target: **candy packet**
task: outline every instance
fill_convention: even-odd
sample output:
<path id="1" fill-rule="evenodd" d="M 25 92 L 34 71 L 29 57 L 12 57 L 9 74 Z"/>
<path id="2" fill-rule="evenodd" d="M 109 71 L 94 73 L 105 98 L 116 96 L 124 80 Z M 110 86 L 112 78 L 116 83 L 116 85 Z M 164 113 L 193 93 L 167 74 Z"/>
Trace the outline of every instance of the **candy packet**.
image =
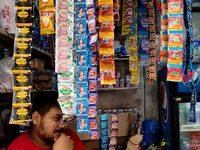
<path id="1" fill-rule="evenodd" d="M 96 105 L 97 103 L 98 94 L 96 93 L 89 93 L 89 105 Z"/>
<path id="2" fill-rule="evenodd" d="M 74 96 L 74 88 L 73 84 L 69 83 L 63 83 L 59 82 L 58 85 L 59 98 L 70 98 Z"/>
<path id="3" fill-rule="evenodd" d="M 77 67 L 79 67 L 83 66 L 87 67 L 88 61 L 87 63 L 88 59 L 87 56 L 88 58 L 88 52 L 86 51 L 79 51 L 81 52 L 76 52 L 76 61 L 77 59 L 76 63 Z"/>
<path id="4" fill-rule="evenodd" d="M 70 66 L 69 68 L 68 66 L 68 71 L 64 73 L 58 73 L 58 81 L 61 82 L 73 82 L 74 80 L 74 67 Z"/>
<path id="5" fill-rule="evenodd" d="M 77 20 L 76 23 L 76 36 L 85 35 L 87 34 L 87 24 L 86 20 Z"/>
<path id="6" fill-rule="evenodd" d="M 81 116 L 77 118 L 77 132 L 80 133 L 89 133 L 89 132 L 88 117 L 86 116 Z"/>
<path id="7" fill-rule="evenodd" d="M 77 91 L 77 99 L 87 99 L 88 97 L 88 84 L 86 83 L 77 83 L 76 87 Z"/>
<path id="8" fill-rule="evenodd" d="M 76 68 L 76 81 L 77 83 L 82 82 L 80 83 L 87 82 L 88 78 L 88 68 L 86 67 L 82 67 L 80 68 Z"/>
<path id="9" fill-rule="evenodd" d="M 87 100 L 77 100 L 76 107 L 76 111 L 78 116 L 81 115 L 88 115 L 88 104 Z"/>
<path id="10" fill-rule="evenodd" d="M 47 7 L 51 6 L 54 6 L 54 0 L 39 0 L 39 8 L 45 7 L 49 6 Z"/>
<path id="11" fill-rule="evenodd" d="M 75 17 L 76 15 L 76 20 L 82 20 L 86 19 L 86 5 L 84 4 L 77 4 L 75 10 L 76 14 Z"/>

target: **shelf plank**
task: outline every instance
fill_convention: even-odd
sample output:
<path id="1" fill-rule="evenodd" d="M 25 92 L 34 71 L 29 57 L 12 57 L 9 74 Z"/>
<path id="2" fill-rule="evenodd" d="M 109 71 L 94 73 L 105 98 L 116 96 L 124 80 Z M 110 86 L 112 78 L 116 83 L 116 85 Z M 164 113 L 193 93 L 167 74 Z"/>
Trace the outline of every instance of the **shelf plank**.
<path id="1" fill-rule="evenodd" d="M 118 61 L 122 61 L 129 60 L 129 58 L 114 58 L 114 60 Z"/>
<path id="2" fill-rule="evenodd" d="M 56 89 L 52 89 L 44 90 L 40 90 L 32 89 L 31 92 L 48 92 L 53 91 L 53 92 L 58 90 Z M 6 90 L 4 89 L 0 89 L 0 93 L 6 93 Z M 8 94 L 9 93 L 12 93 L 14 91 L 10 89 L 7 89 Z"/>
<path id="3" fill-rule="evenodd" d="M 107 87 L 109 88 L 98 88 L 99 91 L 104 90 L 109 90 L 107 91 L 112 90 L 137 90 L 141 88 L 139 87 L 118 87 L 114 88 L 116 87 L 111 88 Z"/>

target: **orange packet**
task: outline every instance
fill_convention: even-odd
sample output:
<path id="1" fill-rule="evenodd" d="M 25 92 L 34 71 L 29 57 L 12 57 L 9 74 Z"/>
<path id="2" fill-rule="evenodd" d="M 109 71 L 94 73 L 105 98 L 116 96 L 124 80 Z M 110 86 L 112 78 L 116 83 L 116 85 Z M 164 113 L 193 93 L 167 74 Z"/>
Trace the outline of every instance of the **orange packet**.
<path id="1" fill-rule="evenodd" d="M 54 27 L 55 17 L 54 19 L 55 15 L 55 8 L 53 7 L 43 7 L 45 8 L 41 8 L 39 9 L 40 19 L 40 33 L 41 35 L 54 34 L 55 32 Z"/>
<path id="2" fill-rule="evenodd" d="M 45 7 L 48 6 L 54 6 L 54 0 L 39 0 L 39 8 Z"/>

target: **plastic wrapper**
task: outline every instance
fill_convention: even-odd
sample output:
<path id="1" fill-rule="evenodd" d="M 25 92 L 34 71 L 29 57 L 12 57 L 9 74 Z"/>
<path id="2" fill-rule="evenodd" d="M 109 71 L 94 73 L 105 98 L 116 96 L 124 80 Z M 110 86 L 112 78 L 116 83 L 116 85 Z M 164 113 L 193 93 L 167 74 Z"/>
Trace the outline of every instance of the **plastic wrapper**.
<path id="1" fill-rule="evenodd" d="M 22 0 L 24 1 L 20 0 L 15 0 L 15 6 L 18 7 L 31 7 L 31 3 L 30 0 Z"/>
<path id="2" fill-rule="evenodd" d="M 17 42 L 16 40 L 14 50 L 14 56 L 17 54 L 19 57 L 21 54 L 28 56 L 30 56 L 32 48 L 31 46 L 31 42 Z M 20 55 L 18 55 L 19 53 Z"/>
<path id="3" fill-rule="evenodd" d="M 17 29 L 16 38 L 29 38 L 29 40 L 32 36 L 32 29 L 29 27 L 18 27 Z"/>
<path id="4" fill-rule="evenodd" d="M 22 108 L 21 106 L 17 107 L 13 107 L 12 110 L 10 119 L 9 124 L 24 124 L 26 122 L 31 121 L 31 109 L 30 104 L 28 105 L 24 105 Z"/>
<path id="5" fill-rule="evenodd" d="M 101 84 L 115 84 L 115 70 L 113 69 L 106 69 L 104 70 L 100 70 L 100 72 Z"/>
<path id="6" fill-rule="evenodd" d="M 76 34 L 77 36 L 82 35 L 86 35 L 87 31 L 87 24 L 86 20 L 77 20 L 76 23 Z"/>
<path id="7" fill-rule="evenodd" d="M 60 21 L 66 21 L 67 23 L 68 19 L 68 9 L 57 9 L 56 11 L 57 13 L 56 17 L 58 18 L 55 20 Z"/>
<path id="8" fill-rule="evenodd" d="M 96 112 L 97 108 L 94 104 L 93 107 L 91 104 L 88 108 L 88 118 L 95 118 L 96 116 Z"/>
<path id="9" fill-rule="evenodd" d="M 76 62 L 77 66 L 78 67 L 83 66 L 87 67 L 88 61 L 87 63 L 88 59 L 87 56 L 88 58 L 88 52 L 86 51 L 82 51 L 80 52 L 76 52 L 76 58 L 77 62 L 76 60 L 77 64 Z"/>
<path id="10" fill-rule="evenodd" d="M 47 7 L 39 9 L 40 19 L 40 34 L 43 35 L 50 34 L 54 34 L 55 32 L 54 28 L 54 24 L 55 8 L 53 7 Z"/>
<path id="11" fill-rule="evenodd" d="M 69 1 L 67 0 L 56 0 L 56 6 L 57 8 L 61 8 L 68 9 L 68 7 Z"/>
<path id="12" fill-rule="evenodd" d="M 78 83 L 76 84 L 77 90 L 77 99 L 87 99 L 88 97 L 88 84 L 86 83 Z"/>
<path id="13" fill-rule="evenodd" d="M 58 21 L 60 22 L 56 22 L 56 33 L 59 34 L 68 34 L 68 22 L 62 21 Z"/>
<path id="14" fill-rule="evenodd" d="M 56 59 L 55 61 L 56 65 L 55 68 L 56 72 L 60 73 L 67 72 L 68 72 L 68 67 L 71 66 L 72 66 L 72 62 L 70 62 L 70 59 Z"/>
<path id="15" fill-rule="evenodd" d="M 91 19 L 95 17 L 96 17 L 95 10 L 96 9 L 92 6 L 93 7 L 87 7 L 87 19 Z"/>
<path id="16" fill-rule="evenodd" d="M 77 36 L 76 39 L 76 48 L 77 52 L 79 50 L 87 50 L 87 37 L 85 36 Z"/>
<path id="17" fill-rule="evenodd" d="M 89 69 L 89 76 L 88 74 L 89 77 L 87 78 L 92 79 L 96 79 L 97 77 L 97 68 L 95 67 L 91 67 L 93 68 Z"/>
<path id="18" fill-rule="evenodd" d="M 69 59 L 69 62 L 72 62 L 72 49 L 67 47 L 56 47 L 56 59 Z"/>
<path id="19" fill-rule="evenodd" d="M 88 68 L 86 67 L 81 68 L 83 67 L 79 68 L 76 68 L 76 81 L 77 83 L 81 82 L 84 83 L 82 82 L 87 82 L 88 78 Z"/>
<path id="20" fill-rule="evenodd" d="M 78 100 L 76 104 L 76 111 L 78 116 L 81 115 L 88 115 L 88 104 L 87 100 Z"/>
<path id="21" fill-rule="evenodd" d="M 97 93 L 89 93 L 89 105 L 96 105 L 97 103 L 97 97 L 98 99 Z"/>
<path id="22" fill-rule="evenodd" d="M 86 19 L 86 5 L 84 4 L 77 4 L 75 8 L 76 18 L 76 20 L 79 20 Z"/>
<path id="23" fill-rule="evenodd" d="M 98 140 L 99 139 L 99 135 L 98 132 L 99 134 L 98 130 L 90 130 L 90 140 Z"/>
<path id="24" fill-rule="evenodd" d="M 20 87 L 20 88 L 23 87 L 30 88 L 31 87 L 30 74 L 13 74 L 14 84 L 14 86 L 15 88 Z"/>
<path id="25" fill-rule="evenodd" d="M 79 116 L 81 117 L 77 117 L 77 132 L 80 133 L 88 133 L 89 131 L 88 117 L 86 116 Z"/>
<path id="26" fill-rule="evenodd" d="M 68 67 L 68 71 L 64 73 L 58 73 L 58 81 L 61 82 L 73 82 L 74 80 L 74 67 Z"/>
<path id="27" fill-rule="evenodd" d="M 68 98 L 75 96 L 74 95 L 74 88 L 73 84 L 69 83 L 58 83 L 58 86 L 59 98 L 65 98 L 63 97 Z"/>
<path id="28" fill-rule="evenodd" d="M 71 98 L 59 98 L 58 101 L 60 105 L 61 109 L 63 113 L 63 114 L 67 116 L 67 119 L 72 118 L 74 118 L 76 115 L 76 106 L 75 99 Z"/>
<path id="29" fill-rule="evenodd" d="M 20 104 L 21 105 L 25 104 L 26 105 L 31 103 L 30 94 L 30 90 L 20 90 L 18 91 L 14 90 L 13 93 L 13 106 L 15 106 L 15 104 L 18 105 Z"/>
<path id="30" fill-rule="evenodd" d="M 13 64 L 14 62 L 13 66 L 13 70 L 30 70 L 30 57 L 23 57 L 18 56 L 14 57 L 14 61 Z"/>
<path id="31" fill-rule="evenodd" d="M 50 6 L 54 6 L 54 0 L 39 0 L 39 8 Z"/>
<path id="32" fill-rule="evenodd" d="M 31 7 L 15 7 L 16 13 L 16 26 L 19 27 L 28 26 L 32 26 L 31 19 Z"/>

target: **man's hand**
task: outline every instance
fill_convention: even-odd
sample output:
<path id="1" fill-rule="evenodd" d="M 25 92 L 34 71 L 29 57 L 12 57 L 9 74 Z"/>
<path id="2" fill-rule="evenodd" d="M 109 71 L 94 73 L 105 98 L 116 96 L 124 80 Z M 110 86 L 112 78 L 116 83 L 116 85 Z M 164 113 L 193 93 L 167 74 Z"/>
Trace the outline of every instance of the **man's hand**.
<path id="1" fill-rule="evenodd" d="M 69 137 L 64 134 L 66 133 L 61 133 L 60 137 L 56 139 L 55 140 L 54 138 L 55 142 L 53 145 L 53 150 L 73 150 L 74 146 Z"/>

